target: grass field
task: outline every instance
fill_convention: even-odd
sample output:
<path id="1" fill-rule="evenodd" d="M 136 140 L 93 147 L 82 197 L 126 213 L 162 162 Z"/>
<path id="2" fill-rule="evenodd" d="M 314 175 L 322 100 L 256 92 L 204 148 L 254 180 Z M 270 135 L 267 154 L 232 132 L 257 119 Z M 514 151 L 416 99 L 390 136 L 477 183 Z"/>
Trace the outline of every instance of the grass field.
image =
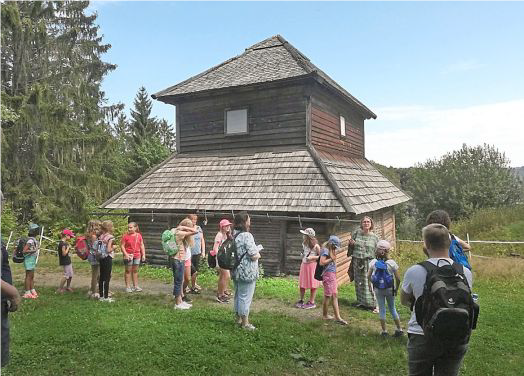
<path id="1" fill-rule="evenodd" d="M 77 285 L 74 294 L 56 295 L 52 287 L 40 288 L 41 299 L 24 301 L 18 312 L 11 315 L 11 364 L 1 371 L 3 375 L 153 375 L 175 374 L 208 375 L 399 375 L 407 373 L 406 338 L 384 340 L 378 336 L 380 326 L 376 315 L 350 306 L 355 300 L 353 285 L 340 286 L 339 291 L 342 316 L 350 321 L 348 327 L 322 321 L 320 308 L 306 311 L 291 308 L 297 298 L 297 278 L 265 278 L 258 281 L 251 321 L 259 328 L 254 332 L 246 332 L 235 326 L 230 306 L 213 302 L 211 297 L 216 285 L 216 276 L 211 272 L 205 272 L 200 281 L 206 291 L 205 295 L 195 297 L 193 310 L 175 311 L 169 294 L 139 294 L 125 295 L 115 288 L 116 303 L 108 305 L 85 298 L 86 288 Z M 520 319 L 524 316 L 523 281 L 521 277 L 524 267 L 522 260 L 474 260 L 475 280 L 474 290 L 480 297 L 481 310 L 478 327 L 472 338 L 462 371 L 462 375 L 520 375 L 524 366 L 524 330 Z M 154 286 L 171 282 L 170 270 L 142 267 L 141 278 Z M 39 272 L 59 272 L 55 256 L 42 256 L 36 278 L 37 287 Z M 402 271 L 422 257 L 415 248 L 398 256 Z M 88 273 L 88 264 L 74 259 L 75 272 L 80 276 Z M 409 318 L 409 310 L 397 304 L 404 326 Z M 114 280 L 122 280 L 122 265 L 116 263 L 113 276 Z M 19 281 L 23 271 L 19 265 L 11 265 Z M 322 304 L 321 290 L 316 305 Z M 390 333 L 394 327 L 388 317 Z"/>

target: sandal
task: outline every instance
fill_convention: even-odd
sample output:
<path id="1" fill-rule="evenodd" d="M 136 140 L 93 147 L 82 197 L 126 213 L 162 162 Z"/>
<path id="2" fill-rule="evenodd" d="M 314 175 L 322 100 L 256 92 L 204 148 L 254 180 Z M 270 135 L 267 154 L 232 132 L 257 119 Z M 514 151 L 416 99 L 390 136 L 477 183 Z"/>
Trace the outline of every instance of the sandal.
<path id="1" fill-rule="evenodd" d="M 196 288 L 191 288 L 190 291 L 191 294 L 200 294 L 201 292 L 201 290 L 200 290 L 195 287 Z"/>
<path id="2" fill-rule="evenodd" d="M 346 321 L 342 319 L 339 319 L 335 320 L 335 322 L 341 325 L 345 325 L 344 326 L 348 325 L 347 321 Z"/>

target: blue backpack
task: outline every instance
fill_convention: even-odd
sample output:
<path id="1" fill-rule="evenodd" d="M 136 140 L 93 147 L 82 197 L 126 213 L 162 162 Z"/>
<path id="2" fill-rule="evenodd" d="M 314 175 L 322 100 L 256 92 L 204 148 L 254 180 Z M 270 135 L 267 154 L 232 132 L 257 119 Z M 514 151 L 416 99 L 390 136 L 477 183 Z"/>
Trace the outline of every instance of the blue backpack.
<path id="1" fill-rule="evenodd" d="M 449 255 L 450 257 L 453 261 L 462 265 L 470 270 L 472 269 L 466 256 L 461 246 L 457 240 L 456 240 L 455 236 L 451 234 L 451 242 L 449 250 Z"/>
<path id="2" fill-rule="evenodd" d="M 387 265 L 385 261 L 377 258 L 375 265 L 375 270 L 371 278 L 372 283 L 374 287 L 380 289 L 393 288 L 394 284 L 393 275 L 389 271 Z"/>

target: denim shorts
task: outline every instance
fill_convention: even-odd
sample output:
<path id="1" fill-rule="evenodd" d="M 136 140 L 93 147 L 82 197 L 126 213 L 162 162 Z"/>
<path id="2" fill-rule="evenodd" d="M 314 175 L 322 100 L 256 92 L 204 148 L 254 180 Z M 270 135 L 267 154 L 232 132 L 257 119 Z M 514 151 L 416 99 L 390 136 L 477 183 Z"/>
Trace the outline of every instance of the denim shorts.
<path id="1" fill-rule="evenodd" d="M 140 265 L 141 259 L 139 258 L 128 259 L 124 258 L 124 265 L 128 266 L 129 265 Z"/>

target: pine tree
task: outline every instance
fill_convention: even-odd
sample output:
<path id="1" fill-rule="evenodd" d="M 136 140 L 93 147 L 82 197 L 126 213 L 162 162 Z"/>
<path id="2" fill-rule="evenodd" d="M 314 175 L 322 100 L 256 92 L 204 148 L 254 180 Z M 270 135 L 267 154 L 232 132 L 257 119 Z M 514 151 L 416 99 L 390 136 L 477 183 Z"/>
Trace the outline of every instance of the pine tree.
<path id="1" fill-rule="evenodd" d="M 152 102 L 149 98 L 149 96 L 145 88 L 142 86 L 139 90 L 134 101 L 134 109 L 131 109 L 131 119 L 130 125 L 131 127 L 133 140 L 136 145 L 142 145 L 144 140 L 158 135 L 159 129 L 159 122 L 156 117 L 151 117 L 152 106 Z"/>

